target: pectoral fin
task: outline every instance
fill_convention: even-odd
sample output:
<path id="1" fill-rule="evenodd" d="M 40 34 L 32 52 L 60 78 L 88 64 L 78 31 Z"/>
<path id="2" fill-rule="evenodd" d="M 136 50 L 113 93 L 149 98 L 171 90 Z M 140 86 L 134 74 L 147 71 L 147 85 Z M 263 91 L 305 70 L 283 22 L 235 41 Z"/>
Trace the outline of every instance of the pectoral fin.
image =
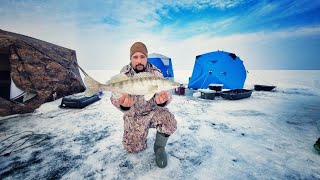
<path id="1" fill-rule="evenodd" d="M 150 100 L 154 95 L 154 93 L 152 93 L 144 95 L 145 100 Z"/>

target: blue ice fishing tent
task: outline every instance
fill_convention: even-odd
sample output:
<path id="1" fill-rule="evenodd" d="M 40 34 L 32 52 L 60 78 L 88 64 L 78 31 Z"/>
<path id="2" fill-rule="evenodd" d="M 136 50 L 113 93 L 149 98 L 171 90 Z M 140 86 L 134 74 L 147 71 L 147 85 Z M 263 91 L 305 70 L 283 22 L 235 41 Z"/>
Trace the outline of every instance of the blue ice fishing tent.
<path id="1" fill-rule="evenodd" d="M 246 76 L 246 70 L 242 60 L 234 54 L 232 53 L 221 51 L 212 52 L 196 56 L 195 62 L 192 75 L 189 79 L 188 87 L 194 89 L 204 88 L 208 88 L 209 84 L 223 84 L 223 89 L 239 89 L 243 88 L 245 82 Z"/>
<path id="2" fill-rule="evenodd" d="M 174 77 L 173 69 L 172 64 L 171 58 L 165 56 L 160 54 L 153 53 L 148 55 L 148 62 L 149 62 L 154 65 L 159 69 L 160 69 L 162 73 L 165 78 L 173 79 Z"/>

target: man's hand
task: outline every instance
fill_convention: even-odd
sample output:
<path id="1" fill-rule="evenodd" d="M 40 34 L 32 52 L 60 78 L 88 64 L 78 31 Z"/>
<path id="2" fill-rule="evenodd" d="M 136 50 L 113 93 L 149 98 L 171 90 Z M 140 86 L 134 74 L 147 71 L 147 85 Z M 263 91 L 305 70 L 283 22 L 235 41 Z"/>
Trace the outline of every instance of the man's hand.
<path id="1" fill-rule="evenodd" d="M 161 104 L 166 103 L 164 102 L 168 101 L 169 97 L 169 93 L 166 91 L 161 91 L 160 93 L 156 94 L 155 99 L 156 104 L 160 105 Z"/>
<path id="2" fill-rule="evenodd" d="M 126 94 L 122 94 L 120 98 L 119 99 L 119 104 L 124 107 L 130 107 L 134 104 L 134 100 L 133 99 L 130 95 Z"/>

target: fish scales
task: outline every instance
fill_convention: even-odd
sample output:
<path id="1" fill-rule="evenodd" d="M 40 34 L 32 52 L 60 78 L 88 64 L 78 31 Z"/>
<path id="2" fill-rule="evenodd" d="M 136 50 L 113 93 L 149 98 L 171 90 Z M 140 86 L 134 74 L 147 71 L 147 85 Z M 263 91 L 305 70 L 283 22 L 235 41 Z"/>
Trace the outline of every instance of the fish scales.
<path id="1" fill-rule="evenodd" d="M 158 77 L 156 77 L 151 74 L 142 74 L 146 76 L 141 76 L 129 78 L 130 77 L 122 76 L 120 74 L 120 80 L 115 79 L 111 79 L 107 85 L 101 84 L 90 77 L 85 78 L 85 82 L 87 86 L 87 89 L 85 94 L 88 96 L 92 95 L 94 92 L 98 92 L 100 90 L 104 90 L 119 93 L 125 93 L 133 95 L 144 95 L 158 93 L 162 91 L 167 91 L 175 88 L 179 86 L 179 83 L 178 83 L 174 81 Z"/>

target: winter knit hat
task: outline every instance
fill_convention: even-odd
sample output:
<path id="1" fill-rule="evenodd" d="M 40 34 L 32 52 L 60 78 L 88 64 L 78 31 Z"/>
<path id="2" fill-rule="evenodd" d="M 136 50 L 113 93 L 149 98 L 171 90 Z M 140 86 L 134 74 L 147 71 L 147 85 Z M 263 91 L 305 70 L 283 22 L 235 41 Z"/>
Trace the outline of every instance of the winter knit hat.
<path id="1" fill-rule="evenodd" d="M 139 52 L 143 53 L 146 57 L 148 57 L 148 53 L 147 48 L 142 42 L 136 42 L 131 46 L 130 51 L 130 59 L 135 52 Z"/>

